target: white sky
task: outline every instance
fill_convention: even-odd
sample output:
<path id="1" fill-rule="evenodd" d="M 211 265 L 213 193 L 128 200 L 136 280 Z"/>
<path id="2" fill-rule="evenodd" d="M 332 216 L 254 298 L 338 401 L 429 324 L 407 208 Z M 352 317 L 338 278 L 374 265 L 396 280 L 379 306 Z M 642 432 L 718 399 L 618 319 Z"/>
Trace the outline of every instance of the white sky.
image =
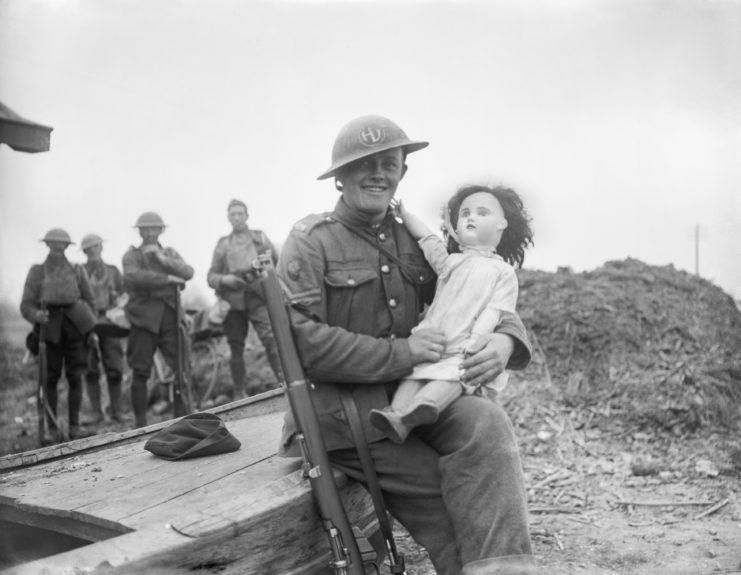
<path id="1" fill-rule="evenodd" d="M 235 0 L 0 0 L 0 100 L 24 117 L 53 127 L 50 153 L 24 154 L 0 145 L 0 296 L 18 301 L 29 265 L 45 258 L 46 248 L 38 241 L 50 227 L 65 227 L 77 243 L 67 251 L 72 260 L 84 261 L 78 245 L 83 233 L 96 232 L 106 238 L 104 257 L 117 265 L 128 246 L 140 240 L 132 226 L 141 211 L 157 210 L 169 225 L 161 241 L 176 248 L 197 271 L 188 291 L 212 298 L 205 279 L 216 238 L 229 232 L 225 205 L 234 196 L 250 205 L 251 224 L 281 244 L 294 222 L 308 213 L 332 208 L 337 196 L 331 182 L 314 180 L 328 165 L 335 133 L 350 119 L 370 112 L 386 115 L 398 122 L 412 138 L 430 140 L 430 147 L 411 156 L 400 196 L 435 227 L 440 204 L 461 184 L 481 181 L 510 184 L 522 194 L 534 219 L 535 247 L 526 254 L 525 267 L 550 270 L 567 265 L 580 272 L 628 256 L 693 272 L 695 267 L 694 226 L 700 225 L 700 274 L 741 298 L 741 0 L 639 1 L 628 0 L 445 2 L 247 2 Z"/>

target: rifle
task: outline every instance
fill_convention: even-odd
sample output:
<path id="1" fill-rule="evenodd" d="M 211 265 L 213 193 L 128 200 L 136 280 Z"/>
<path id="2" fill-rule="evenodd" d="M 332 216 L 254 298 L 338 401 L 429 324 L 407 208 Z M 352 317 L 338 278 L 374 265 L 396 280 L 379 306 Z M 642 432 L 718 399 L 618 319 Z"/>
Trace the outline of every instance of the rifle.
<path id="1" fill-rule="evenodd" d="M 362 534 L 351 526 L 339 495 L 310 392 L 310 384 L 306 380 L 294 342 L 287 309 L 269 254 L 263 254 L 252 265 L 261 272 L 266 304 L 277 346 L 284 377 L 283 385 L 298 429 L 296 438 L 302 452 L 304 477 L 308 477 L 323 528 L 326 532 L 333 557 L 329 565 L 335 575 L 365 575 L 365 563 L 373 564 L 376 573 L 380 573 L 376 553 Z M 361 553 L 359 543 L 365 548 Z"/>
<path id="2" fill-rule="evenodd" d="M 47 361 L 46 338 L 46 323 L 39 323 L 39 340 L 38 359 L 39 363 L 38 374 L 37 406 L 38 424 L 38 443 L 41 448 L 44 444 L 44 439 L 46 428 L 46 412 L 48 411 L 46 387 L 47 383 Z M 46 312 L 46 303 L 42 300 L 40 310 Z"/>
<path id="3" fill-rule="evenodd" d="M 176 292 L 176 311 L 177 333 L 176 367 L 175 372 L 175 378 L 173 386 L 173 413 L 174 417 L 181 417 L 187 415 L 190 411 L 189 400 L 187 407 L 183 395 L 185 386 L 184 383 L 183 363 L 184 359 L 183 345 L 184 341 L 182 330 L 181 321 L 182 307 L 180 293 L 180 288 L 176 284 L 175 288 Z"/>

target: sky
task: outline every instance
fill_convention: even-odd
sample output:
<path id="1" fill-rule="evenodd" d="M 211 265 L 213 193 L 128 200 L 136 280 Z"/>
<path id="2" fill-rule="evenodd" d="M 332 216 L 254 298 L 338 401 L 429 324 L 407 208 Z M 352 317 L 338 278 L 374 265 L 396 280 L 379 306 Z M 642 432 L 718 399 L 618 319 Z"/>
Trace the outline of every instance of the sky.
<path id="1" fill-rule="evenodd" d="M 440 206 L 459 186 L 472 183 L 506 184 L 520 192 L 534 221 L 535 245 L 526 255 L 524 267 L 552 271 L 564 265 L 580 273 L 629 256 L 657 266 L 669 265 L 704 277 L 739 299 L 741 292 L 741 0 L 362 1 L 0 0 L 0 100 L 20 115 L 53 128 L 49 153 L 25 154 L 0 145 L 0 298 L 18 302 L 29 265 L 42 261 L 48 251 L 39 240 L 52 227 L 66 228 L 76 243 L 66 251 L 72 261 L 85 261 L 78 242 L 85 233 L 96 232 L 105 238 L 103 258 L 119 265 L 126 248 L 141 241 L 133 226 L 140 213 L 154 209 L 168 224 L 161 243 L 175 247 L 196 270 L 185 296 L 214 301 L 205 279 L 217 238 L 230 232 L 225 212 L 230 198 L 240 198 L 249 205 L 250 223 L 280 245 L 295 222 L 306 215 L 331 209 L 339 195 L 330 182 L 315 179 L 330 163 L 331 147 L 340 128 L 354 117 L 372 113 L 391 117 L 413 139 L 428 140 L 431 146 L 408 157 L 409 170 L 397 194 L 435 229 Z"/>

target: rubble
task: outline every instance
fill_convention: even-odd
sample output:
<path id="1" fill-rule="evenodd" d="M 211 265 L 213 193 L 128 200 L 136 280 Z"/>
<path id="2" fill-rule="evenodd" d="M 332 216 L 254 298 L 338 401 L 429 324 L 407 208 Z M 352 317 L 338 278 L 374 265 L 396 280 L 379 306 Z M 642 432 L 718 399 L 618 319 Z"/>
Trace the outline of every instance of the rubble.
<path id="1" fill-rule="evenodd" d="M 519 313 L 533 336 L 536 351 L 534 365 L 541 367 L 563 401 L 570 406 L 596 406 L 607 415 L 681 431 L 711 424 L 728 424 L 739 415 L 741 403 L 741 313 L 731 297 L 709 281 L 670 266 L 657 267 L 630 258 L 620 261 L 610 261 L 592 271 L 577 273 L 563 267 L 555 273 L 523 269 L 518 271 L 520 283 Z"/>

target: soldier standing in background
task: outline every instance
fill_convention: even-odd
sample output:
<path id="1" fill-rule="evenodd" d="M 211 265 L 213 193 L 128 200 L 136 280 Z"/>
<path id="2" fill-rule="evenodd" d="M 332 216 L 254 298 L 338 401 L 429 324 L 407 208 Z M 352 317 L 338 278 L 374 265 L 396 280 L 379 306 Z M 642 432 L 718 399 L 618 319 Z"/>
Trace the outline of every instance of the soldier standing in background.
<path id="1" fill-rule="evenodd" d="M 143 212 L 135 224 L 143 241 L 139 247 L 130 247 L 123 258 L 123 283 L 129 299 L 125 309 L 127 318 L 131 324 L 127 347 L 127 361 L 133 372 L 132 391 L 132 402 L 137 427 L 147 426 L 146 414 L 148 401 L 147 382 L 150 376 L 155 352 L 159 349 L 168 365 L 176 372 L 178 357 L 178 329 L 183 318 L 177 315 L 179 291 L 193 275 L 193 268 L 171 247 L 164 248 L 158 241 L 166 226 L 161 217 L 156 212 Z"/>
<path id="2" fill-rule="evenodd" d="M 93 412 L 92 423 L 99 423 L 105 420 L 101 404 L 100 369 L 101 363 L 105 372 L 108 388 L 110 404 L 110 416 L 114 421 L 121 422 L 122 418 L 120 399 L 123 374 L 123 347 L 121 338 L 100 334 L 98 338 L 99 345 L 91 347 L 88 369 L 85 375 L 86 388 Z M 102 258 L 102 238 L 96 234 L 88 234 L 82 238 L 81 248 L 87 257 L 87 261 L 84 265 L 94 297 L 95 309 L 99 319 L 105 318 L 105 312 L 114 307 L 117 299 L 123 292 L 123 282 L 121 273 L 116 266 L 105 263 Z"/>
<path id="3" fill-rule="evenodd" d="M 50 250 L 45 262 L 31 266 L 26 279 L 20 309 L 24 318 L 34 325 L 34 331 L 39 334 L 39 324 L 46 324 L 45 335 L 47 354 L 47 370 L 46 393 L 51 414 L 47 413 L 49 436 L 43 439 L 46 444 L 62 440 L 63 436 L 57 424 L 57 386 L 63 371 L 68 383 L 68 432 L 70 440 L 90 436 L 91 432 L 81 427 L 79 417 L 82 400 L 82 377 L 87 365 L 89 340 L 96 338 L 93 329 L 95 322 L 93 296 L 84 267 L 70 263 L 64 252 L 72 242 L 68 233 L 59 227 L 49 231 L 42 240 Z"/>
<path id="4" fill-rule="evenodd" d="M 215 248 L 207 278 L 209 286 L 215 289 L 218 296 L 228 302 L 230 307 L 222 326 L 230 348 L 230 367 L 236 400 L 257 391 L 246 382 L 246 369 L 244 359 L 244 349 L 250 321 L 255 329 L 265 349 L 268 361 L 277 379 L 281 379 L 280 360 L 266 307 L 262 286 L 252 268 L 252 264 L 260 255 L 270 251 L 274 264 L 278 256 L 273 245 L 264 232 L 247 228 L 248 210 L 244 202 L 234 199 L 228 204 L 228 218 L 233 230 L 230 234 L 219 239 Z"/>

